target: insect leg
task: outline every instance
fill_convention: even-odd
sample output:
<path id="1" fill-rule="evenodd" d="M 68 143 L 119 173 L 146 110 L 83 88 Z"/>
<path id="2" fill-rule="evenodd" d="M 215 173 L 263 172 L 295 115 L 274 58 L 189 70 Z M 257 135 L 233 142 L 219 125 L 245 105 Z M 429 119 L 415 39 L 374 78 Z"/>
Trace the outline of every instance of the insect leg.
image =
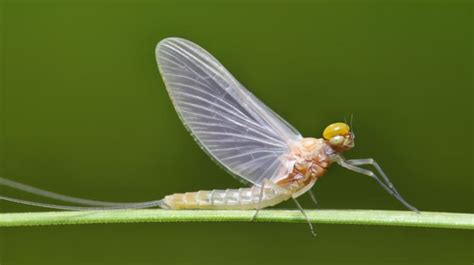
<path id="1" fill-rule="evenodd" d="M 368 158 L 366 159 L 356 159 L 346 160 L 346 162 L 355 166 L 362 165 L 372 165 L 382 177 L 388 187 L 401 198 L 403 197 L 399 194 L 399 193 L 395 187 L 391 182 L 388 177 L 377 162 L 373 159 L 372 158 Z M 418 212 L 418 210 L 414 207 L 410 205 L 413 208 L 407 207 L 416 212 Z"/>
<path id="2" fill-rule="evenodd" d="M 414 207 L 404 200 L 402 196 L 398 194 L 399 193 L 389 188 L 376 174 L 369 170 L 362 168 L 356 166 L 347 162 L 341 158 L 335 161 L 341 166 L 352 171 L 369 176 L 370 177 L 377 181 L 387 192 L 393 196 L 403 204 L 409 209 L 418 213 L 420 212 Z"/>
<path id="3" fill-rule="evenodd" d="M 311 199 L 316 206 L 318 206 L 318 202 L 312 189 L 311 188 L 308 192 L 308 195 L 309 193 Z"/>
<path id="4" fill-rule="evenodd" d="M 313 226 L 306 213 L 305 212 L 305 211 L 298 201 L 297 200 L 296 198 L 293 198 L 294 201 L 297 206 L 301 212 L 302 214 L 305 218 L 310 228 L 310 230 L 313 236 L 316 236 L 316 234 L 314 230 Z"/>
<path id="5" fill-rule="evenodd" d="M 372 165 L 382 177 L 386 183 L 388 187 L 394 191 L 395 193 L 399 194 L 398 192 L 385 173 L 379 165 L 374 159 L 370 158 L 366 159 L 356 159 L 346 160 L 346 162 L 355 166 L 362 165 Z"/>
<path id="6" fill-rule="evenodd" d="M 256 211 L 252 219 L 252 221 L 255 221 L 258 214 L 261 208 L 260 205 L 263 199 L 264 190 L 266 181 L 263 181 L 260 189 L 259 197 L 256 209 Z"/>

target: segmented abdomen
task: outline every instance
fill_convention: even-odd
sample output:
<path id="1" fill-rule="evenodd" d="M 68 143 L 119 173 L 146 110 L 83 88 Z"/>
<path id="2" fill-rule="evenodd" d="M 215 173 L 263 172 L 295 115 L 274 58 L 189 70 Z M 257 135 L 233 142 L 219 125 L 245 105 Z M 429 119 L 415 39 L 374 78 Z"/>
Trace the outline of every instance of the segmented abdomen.
<path id="1" fill-rule="evenodd" d="M 290 198 L 291 194 L 277 190 L 271 187 L 265 187 L 263 193 L 261 187 L 253 186 L 249 188 L 231 189 L 221 190 L 203 191 L 183 193 L 179 193 L 166 196 L 163 200 L 164 203 L 163 208 L 176 209 L 254 209 L 266 208 L 264 207 L 272 206 Z"/>

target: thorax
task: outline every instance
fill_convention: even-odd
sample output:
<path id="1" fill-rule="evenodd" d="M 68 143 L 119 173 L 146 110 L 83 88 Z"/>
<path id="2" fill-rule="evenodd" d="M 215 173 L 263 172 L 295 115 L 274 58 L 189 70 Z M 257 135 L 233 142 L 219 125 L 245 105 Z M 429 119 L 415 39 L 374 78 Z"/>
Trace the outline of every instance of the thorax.
<path id="1" fill-rule="evenodd" d="M 332 162 L 328 153 L 331 151 L 323 139 L 311 138 L 303 138 L 293 146 L 290 157 L 294 164 L 293 168 L 286 178 L 281 179 L 276 183 L 280 186 L 287 189 L 295 195 L 292 197 L 297 197 L 305 192 L 312 187 L 317 180 L 325 173 L 328 167 Z"/>

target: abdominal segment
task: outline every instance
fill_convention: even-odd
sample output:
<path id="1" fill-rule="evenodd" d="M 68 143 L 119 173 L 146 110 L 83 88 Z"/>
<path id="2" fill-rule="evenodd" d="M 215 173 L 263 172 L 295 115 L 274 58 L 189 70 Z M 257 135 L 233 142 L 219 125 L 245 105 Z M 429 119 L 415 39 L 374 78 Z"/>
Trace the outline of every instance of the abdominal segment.
<path id="1" fill-rule="evenodd" d="M 262 192 L 262 187 L 257 186 L 253 186 L 249 188 L 231 189 L 221 190 L 203 191 L 183 193 L 179 193 L 166 196 L 163 200 L 165 204 L 162 208 L 177 209 L 242 209 L 259 209 L 275 205 L 290 198 L 291 194 L 280 189 L 270 186 L 266 187 L 264 184 L 263 193 Z"/>
<path id="2" fill-rule="evenodd" d="M 285 177 L 276 181 L 276 183 L 266 179 L 261 185 L 263 185 L 263 193 L 262 187 L 257 185 L 247 188 L 219 190 L 179 193 L 166 196 L 163 200 L 162 208 L 173 209 L 259 209 L 275 205 L 292 197 L 299 196 L 314 185 L 317 179 L 324 174 L 329 164 L 327 158 L 322 151 L 321 143 L 315 138 L 312 142 L 306 141 L 303 149 L 294 151 L 295 163 L 292 171 Z M 307 142 L 315 143 L 309 147 Z"/>

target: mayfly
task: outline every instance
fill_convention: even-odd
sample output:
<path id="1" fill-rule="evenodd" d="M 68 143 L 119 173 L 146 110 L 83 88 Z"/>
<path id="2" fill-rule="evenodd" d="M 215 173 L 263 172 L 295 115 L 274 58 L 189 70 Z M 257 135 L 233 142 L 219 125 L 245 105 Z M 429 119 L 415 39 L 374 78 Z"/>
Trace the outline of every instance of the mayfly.
<path id="1" fill-rule="evenodd" d="M 28 201 L 2 196 L 1 199 L 38 206 L 70 210 L 91 209 L 111 209 L 159 207 L 167 209 L 255 209 L 257 214 L 259 209 L 275 205 L 289 199 L 294 199 L 298 207 L 306 218 L 305 212 L 296 199 L 311 189 L 316 182 L 326 171 L 331 164 L 336 163 L 345 168 L 371 177 L 410 210 L 418 210 L 405 201 L 376 162 L 372 159 L 356 159 L 346 160 L 341 154 L 354 147 L 355 136 L 348 124 L 341 122 L 334 123 L 326 127 L 322 134 L 323 138 L 304 138 L 295 128 L 274 112 L 236 80 L 213 56 L 195 43 L 179 38 L 167 38 L 158 43 L 156 50 L 156 59 L 167 90 L 178 115 L 185 126 L 202 149 L 214 160 L 232 175 L 250 185 L 246 188 L 191 192 L 168 195 L 162 200 L 134 203 L 118 203 L 89 200 L 58 194 L 2 178 L 0 184 L 50 198 L 94 207 L 57 205 Z M 361 167 L 363 165 L 372 165 L 377 173 Z"/>

